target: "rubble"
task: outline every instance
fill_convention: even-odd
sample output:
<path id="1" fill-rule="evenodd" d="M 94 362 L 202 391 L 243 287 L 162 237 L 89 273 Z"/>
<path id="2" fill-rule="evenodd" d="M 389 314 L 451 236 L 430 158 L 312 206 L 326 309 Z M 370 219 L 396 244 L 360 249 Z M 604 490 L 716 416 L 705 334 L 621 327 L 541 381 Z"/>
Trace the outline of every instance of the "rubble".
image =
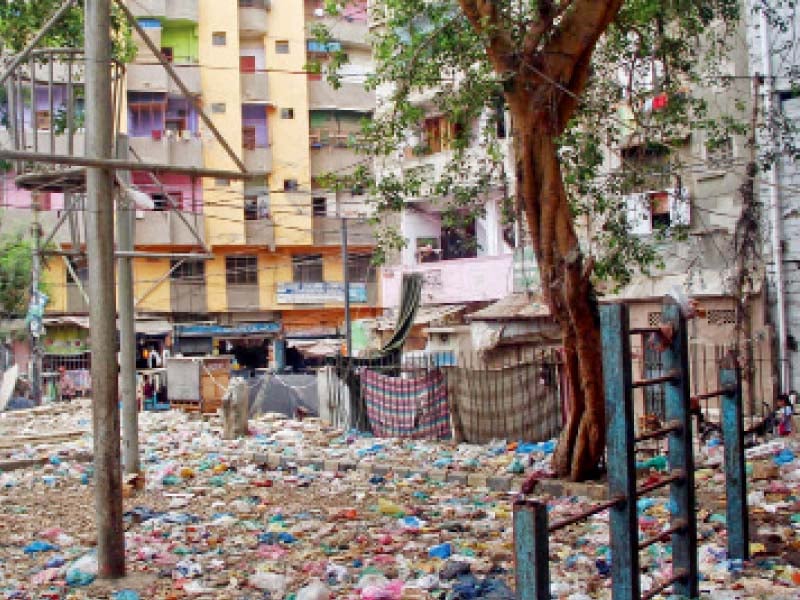
<path id="1" fill-rule="evenodd" d="M 89 403 L 75 404 L 64 410 L 0 414 L 0 439 L 28 438 L 0 447 L 0 462 L 34 461 L 0 473 L 0 598 L 117 599 L 252 598 L 385 600 L 423 598 L 512 600 L 514 580 L 511 505 L 524 482 L 535 494 L 549 496 L 551 520 L 567 516 L 596 501 L 576 492 L 598 493 L 599 486 L 578 486 L 547 480 L 553 444 L 519 444 L 500 441 L 482 446 L 438 442 L 385 440 L 326 428 L 313 418 L 295 422 L 270 414 L 249 422 L 250 436 L 239 440 L 223 440 L 221 419 L 174 412 L 140 415 L 143 476 L 127 480 L 124 506 L 129 577 L 119 582 L 96 580 L 91 464 L 75 459 L 91 452 Z M 706 598 L 797 598 L 800 580 L 800 443 L 781 440 L 749 452 L 753 560 L 743 563 L 727 560 L 725 551 L 724 478 L 717 467 L 698 468 L 701 587 Z M 554 534 L 550 541 L 553 596 L 573 600 L 611 597 L 607 512 Z M 642 585 L 645 590 L 670 575 L 670 545 L 655 545 L 642 553 Z M 642 535 L 652 535 L 664 527 L 670 515 L 668 498 L 659 495 L 637 503 Z M 53 439 L 34 437 L 42 431 L 85 432 Z M 657 474 L 658 464 L 647 467 Z"/>

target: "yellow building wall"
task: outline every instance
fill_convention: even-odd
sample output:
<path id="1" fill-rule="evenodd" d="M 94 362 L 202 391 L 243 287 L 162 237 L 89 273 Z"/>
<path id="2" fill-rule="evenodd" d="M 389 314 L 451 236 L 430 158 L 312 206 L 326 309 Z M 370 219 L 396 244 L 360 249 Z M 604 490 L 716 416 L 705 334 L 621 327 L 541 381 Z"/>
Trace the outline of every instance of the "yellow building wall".
<path id="1" fill-rule="evenodd" d="M 170 270 L 170 261 L 166 259 L 136 259 L 134 263 L 134 297 L 138 302 L 136 306 L 136 311 L 170 312 L 171 307 L 170 282 L 169 277 L 165 277 Z"/>
<path id="2" fill-rule="evenodd" d="M 42 275 L 42 280 L 46 287 L 46 290 L 49 296 L 49 301 L 45 311 L 52 312 L 66 312 L 67 306 L 66 281 L 66 268 L 61 257 L 51 257 L 46 263 L 43 268 Z"/>
<path id="3" fill-rule="evenodd" d="M 227 302 L 225 272 L 225 255 L 219 254 L 212 259 L 206 262 L 206 278 L 207 300 L 207 307 L 209 312 L 223 312 L 227 310 Z"/>
<path id="4" fill-rule="evenodd" d="M 238 3 L 234 0 L 198 0 L 199 20 L 199 59 L 201 66 L 202 97 L 204 110 L 238 157 L 242 157 L 241 106 L 239 62 L 239 38 Z M 207 240 L 210 245 L 233 244 L 243 244 L 245 240 L 243 205 L 243 183 L 232 181 L 227 187 L 212 179 L 206 177 L 203 181 L 203 195 Z M 235 164 L 208 128 L 201 124 L 203 142 L 204 165 L 209 168 L 237 170 Z M 215 32 L 225 32 L 227 43 L 223 46 L 212 45 L 212 37 Z M 213 104 L 225 104 L 225 113 L 214 113 Z"/>
<path id="5" fill-rule="evenodd" d="M 268 125 L 272 142 L 273 169 L 270 179 L 270 202 L 275 221 L 276 244 L 280 246 L 303 245 L 307 246 L 313 244 L 311 204 L 311 196 L 308 103 L 308 83 L 304 72 L 307 61 L 305 43 L 305 14 L 304 1 L 273 2 L 269 15 L 266 61 L 269 71 L 269 95 L 276 108 L 269 112 Z M 284 193 L 284 183 L 285 179 L 295 179 L 298 183 L 298 193 Z M 289 41 L 289 54 L 276 54 L 277 41 Z M 294 119 L 281 119 L 281 109 L 293 109 Z"/>
<path id="6" fill-rule="evenodd" d="M 265 310 L 277 310 L 281 308 L 277 302 L 277 284 L 292 280 L 292 264 L 290 255 L 283 253 L 267 253 L 261 252 L 258 257 L 259 276 L 260 304 L 261 308 Z"/>

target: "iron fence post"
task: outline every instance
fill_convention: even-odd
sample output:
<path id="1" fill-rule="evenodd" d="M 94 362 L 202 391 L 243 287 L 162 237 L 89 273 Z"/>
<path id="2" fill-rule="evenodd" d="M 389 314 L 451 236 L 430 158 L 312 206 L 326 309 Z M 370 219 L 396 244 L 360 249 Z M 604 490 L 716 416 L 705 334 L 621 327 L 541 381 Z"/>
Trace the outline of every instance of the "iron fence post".
<path id="1" fill-rule="evenodd" d="M 726 488 L 726 517 L 728 558 L 744 560 L 749 559 L 749 527 L 747 497 L 747 488 L 745 470 L 743 413 L 741 387 L 741 373 L 735 363 L 735 357 L 727 357 L 721 366 L 719 375 L 720 389 L 726 391 L 722 397 L 722 430 L 724 445 Z"/>
<path id="2" fill-rule="evenodd" d="M 550 600 L 548 520 L 546 503 L 522 500 L 514 503 L 513 510 L 513 531 L 515 550 L 515 566 L 516 596 L 517 600 Z"/>
<path id="3" fill-rule="evenodd" d="M 640 600 L 637 505 L 636 498 L 636 477 L 634 453 L 635 440 L 628 310 L 624 304 L 609 304 L 600 307 L 607 432 L 607 454 L 609 497 L 623 497 L 626 499 L 610 509 L 610 531 L 612 594 L 613 600 Z"/>
<path id="4" fill-rule="evenodd" d="M 663 364 L 666 372 L 680 372 L 679 379 L 666 383 L 665 396 L 666 420 L 681 423 L 681 429 L 670 432 L 668 439 L 668 449 L 669 465 L 672 472 L 681 471 L 684 476 L 670 485 L 670 504 L 672 526 L 682 520 L 686 526 L 672 535 L 673 573 L 683 569 L 688 575 L 674 584 L 673 593 L 680 596 L 695 598 L 699 595 L 697 544 L 697 532 L 695 504 L 694 468 L 691 421 L 689 407 L 688 343 L 686 321 L 681 312 L 679 305 L 673 302 L 666 302 L 663 308 L 662 321 L 672 326 L 672 337 L 663 354 Z"/>

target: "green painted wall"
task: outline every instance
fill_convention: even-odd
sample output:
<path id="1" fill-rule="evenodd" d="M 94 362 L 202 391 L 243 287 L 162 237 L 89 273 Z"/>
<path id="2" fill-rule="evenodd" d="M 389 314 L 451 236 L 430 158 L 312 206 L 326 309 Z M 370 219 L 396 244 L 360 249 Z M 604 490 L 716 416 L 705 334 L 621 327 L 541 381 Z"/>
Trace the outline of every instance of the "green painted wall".
<path id="1" fill-rule="evenodd" d="M 173 47 L 174 62 L 178 64 L 184 63 L 195 63 L 199 62 L 199 48 L 197 28 L 196 24 L 186 23 L 178 23 L 167 21 L 163 23 L 161 39 L 161 47 Z"/>

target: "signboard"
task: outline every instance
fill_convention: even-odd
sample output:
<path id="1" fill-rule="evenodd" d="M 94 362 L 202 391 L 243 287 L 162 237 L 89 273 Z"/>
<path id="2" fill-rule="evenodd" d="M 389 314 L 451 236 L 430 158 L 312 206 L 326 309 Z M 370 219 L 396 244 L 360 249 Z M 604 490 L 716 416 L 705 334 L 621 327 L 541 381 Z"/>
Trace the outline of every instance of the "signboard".
<path id="1" fill-rule="evenodd" d="M 175 333 L 177 337 L 205 337 L 240 336 L 264 334 L 279 333 L 281 324 L 273 322 L 264 322 L 262 323 L 244 323 L 232 326 L 214 325 L 179 325 L 175 326 Z"/>
<path id="2" fill-rule="evenodd" d="M 277 303 L 282 304 L 322 304 L 336 302 L 344 303 L 344 283 L 336 282 L 301 283 L 290 282 L 288 283 L 279 283 L 277 287 Z M 350 283 L 350 301 L 356 303 L 367 303 L 367 285 L 363 283 Z"/>

